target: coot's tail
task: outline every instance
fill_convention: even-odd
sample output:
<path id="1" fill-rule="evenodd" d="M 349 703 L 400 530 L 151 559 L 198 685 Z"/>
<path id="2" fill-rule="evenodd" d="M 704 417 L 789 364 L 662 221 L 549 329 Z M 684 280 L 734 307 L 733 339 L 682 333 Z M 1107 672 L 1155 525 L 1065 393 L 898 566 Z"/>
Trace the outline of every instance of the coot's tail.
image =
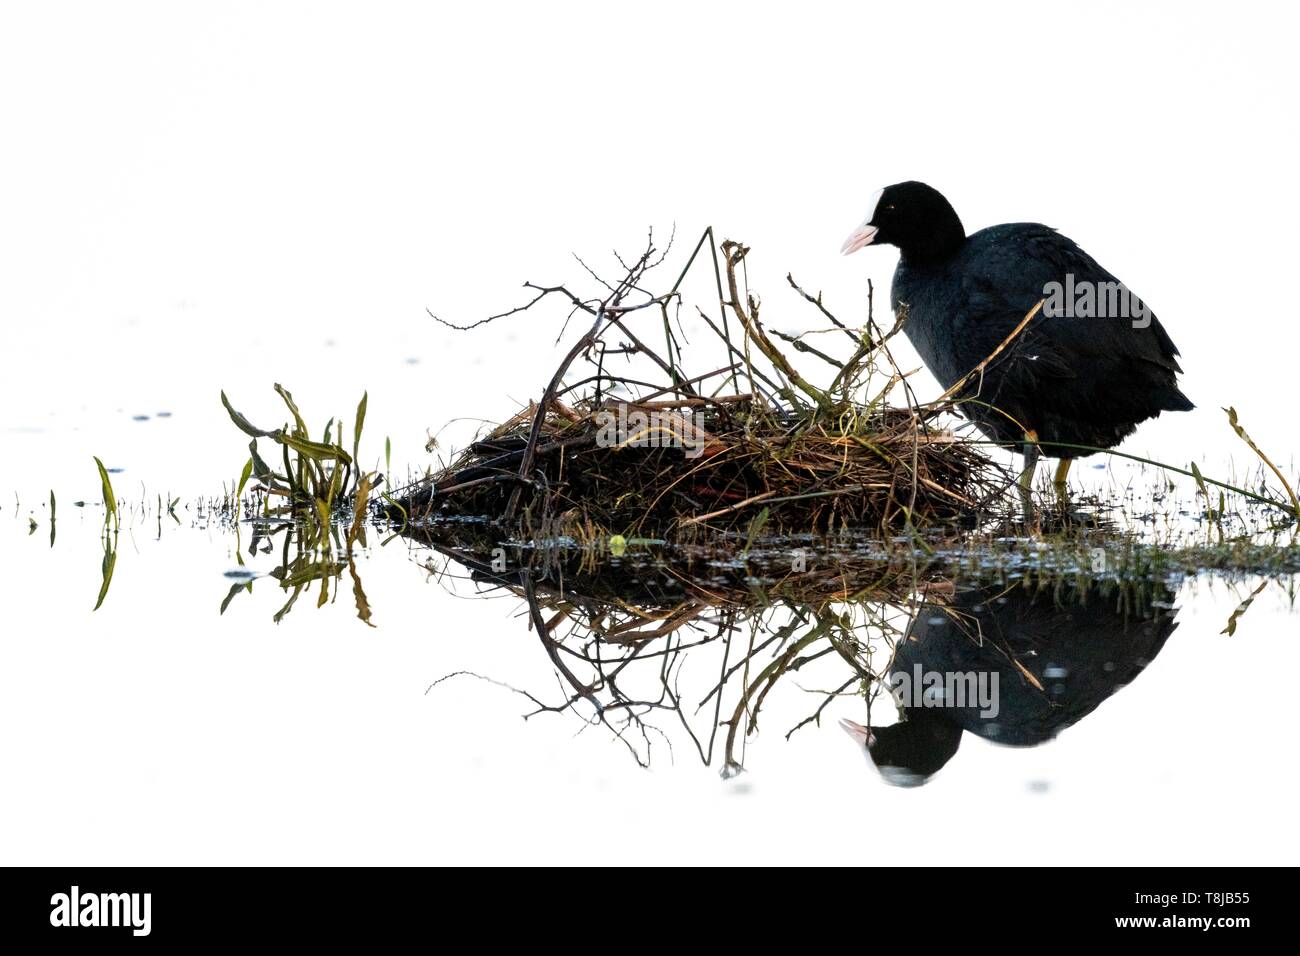
<path id="1" fill-rule="evenodd" d="M 1162 410 L 1171 411 L 1189 411 L 1194 409 L 1195 405 L 1176 387 L 1171 387 L 1163 396 L 1160 406 Z"/>

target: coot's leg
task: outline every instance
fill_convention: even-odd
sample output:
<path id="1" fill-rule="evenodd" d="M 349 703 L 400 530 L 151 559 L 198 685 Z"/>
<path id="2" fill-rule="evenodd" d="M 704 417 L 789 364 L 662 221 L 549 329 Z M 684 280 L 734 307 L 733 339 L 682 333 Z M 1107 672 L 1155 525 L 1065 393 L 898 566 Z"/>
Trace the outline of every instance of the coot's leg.
<path id="1" fill-rule="evenodd" d="M 1018 484 L 1023 507 L 1025 520 L 1029 521 L 1033 519 L 1032 485 L 1040 452 L 1037 443 L 1037 434 L 1031 430 L 1025 433 L 1026 442 L 1023 446 L 1024 467 L 1018 479 Z"/>
<path id="2" fill-rule="evenodd" d="M 1063 503 L 1068 502 L 1068 487 L 1067 478 L 1072 462 L 1073 458 L 1062 458 L 1059 462 L 1055 472 L 1053 483 L 1056 493 Z"/>

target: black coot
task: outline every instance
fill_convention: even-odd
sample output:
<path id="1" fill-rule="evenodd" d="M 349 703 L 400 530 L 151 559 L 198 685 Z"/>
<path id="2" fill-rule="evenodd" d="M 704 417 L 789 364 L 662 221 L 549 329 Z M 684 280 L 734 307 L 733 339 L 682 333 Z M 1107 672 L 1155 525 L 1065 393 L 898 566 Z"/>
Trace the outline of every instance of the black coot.
<path id="1" fill-rule="evenodd" d="M 892 244 L 901 251 L 890 294 L 895 314 L 906 314 L 903 329 L 926 364 L 945 389 L 952 387 L 998 349 L 1040 300 L 1046 300 L 1040 312 L 1003 351 L 961 389 L 962 411 L 993 440 L 1023 446 L 1027 464 L 1021 485 L 1027 490 L 1039 452 L 1062 459 L 1055 481 L 1062 492 L 1071 459 L 1091 453 L 1070 445 L 1111 448 L 1133 432 L 1139 423 L 1164 411 L 1185 411 L 1194 407 L 1177 385 L 1179 351 L 1151 311 L 1074 242 L 1044 224 L 1015 223 L 992 226 L 968 236 L 947 198 L 926 184 L 906 181 L 879 191 L 864 222 L 848 238 L 841 249 L 846 255 L 869 244 Z"/>

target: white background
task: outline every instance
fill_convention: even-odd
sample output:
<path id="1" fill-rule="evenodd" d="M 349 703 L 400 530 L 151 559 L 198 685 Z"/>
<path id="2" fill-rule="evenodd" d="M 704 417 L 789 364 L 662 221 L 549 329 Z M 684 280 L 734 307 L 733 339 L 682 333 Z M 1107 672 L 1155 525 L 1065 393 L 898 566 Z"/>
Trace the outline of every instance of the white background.
<path id="1" fill-rule="evenodd" d="M 422 696 L 429 681 L 460 665 L 506 668 L 535 650 L 502 605 L 452 601 L 400 571 L 380 576 L 380 632 L 364 632 L 341 611 L 326 642 L 305 613 L 270 631 L 271 596 L 220 619 L 194 595 L 222 594 L 231 551 L 221 539 L 124 555 L 110 606 L 92 619 L 83 597 L 98 586 L 92 552 L 76 571 L 26 540 L 26 515 L 53 485 L 64 500 L 98 495 L 90 454 L 126 469 L 118 488 L 198 497 L 236 475 L 246 452 L 216 399 L 223 387 L 254 422 L 279 423 L 271 382 L 284 381 L 314 418 L 347 415 L 368 388 L 372 453 L 391 434 L 397 462 L 423 468 L 425 432 L 463 415 L 500 420 L 540 390 L 555 363 L 559 314 L 528 315 L 477 333 L 450 333 L 424 311 L 466 322 L 521 302 L 522 280 L 584 282 L 572 251 L 608 265 L 612 246 L 635 253 L 648 225 L 692 240 L 706 224 L 751 245 L 750 283 L 796 327 L 807 315 L 783 284 L 788 270 L 847 317 L 862 313 L 866 276 L 887 289 L 894 251 L 836 254 L 878 186 L 915 177 L 943 190 L 971 230 L 1000 221 L 1044 220 L 1077 240 L 1154 307 L 1184 354 L 1184 389 L 1200 408 L 1146 424 L 1124 449 L 1184 463 L 1195 456 L 1226 478 L 1247 463 L 1219 408 L 1233 403 L 1254 436 L 1287 463 L 1294 448 L 1295 310 L 1289 294 L 1298 213 L 1295 24 L 1283 4 L 933 4 L 857 2 L 840 4 L 495 4 L 487 7 L 380 4 L 4 4 L 0 22 L 0 495 L 19 498 L 0 545 L 3 597 L 4 853 L 15 862 L 430 861 L 445 859 L 589 859 L 605 841 L 582 831 L 593 820 L 622 834 L 627 860 L 811 859 L 890 862 L 1294 860 L 1293 769 L 1267 761 L 1275 741 L 1233 729 L 1240 702 L 1214 689 L 1241 652 L 1258 668 L 1276 667 L 1295 622 L 1278 613 L 1242 652 L 1214 636 L 1236 600 L 1221 594 L 1190 615 L 1165 656 L 1167 693 L 1118 697 L 1051 748 L 972 759 L 923 792 L 886 791 L 829 731 L 786 746 L 771 732 L 747 795 L 688 764 L 647 774 L 625 767 L 615 747 L 517 721 L 517 704 L 468 687 L 443 703 Z M 1163 757 L 1112 750 L 1134 725 Z M 928 836 L 898 822 L 910 814 L 939 823 Z M 1026 780 L 1051 778 L 1048 794 L 1027 796 Z"/>

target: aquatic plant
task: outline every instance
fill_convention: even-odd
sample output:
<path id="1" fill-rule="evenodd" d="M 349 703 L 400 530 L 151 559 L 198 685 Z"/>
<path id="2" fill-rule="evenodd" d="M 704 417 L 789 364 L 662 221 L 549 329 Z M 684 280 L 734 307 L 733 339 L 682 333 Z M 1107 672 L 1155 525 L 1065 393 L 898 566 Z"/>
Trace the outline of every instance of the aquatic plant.
<path id="1" fill-rule="evenodd" d="M 364 393 L 358 404 L 352 430 L 352 448 L 350 452 L 343 447 L 344 423 L 332 419 L 325 424 L 320 440 L 312 438 L 301 412 L 289 391 L 278 383 L 273 386 L 290 413 L 291 421 L 277 429 L 263 429 L 254 425 L 234 408 L 223 390 L 221 401 L 235 425 L 252 439 L 249 444 L 250 454 L 235 485 L 235 501 L 240 501 L 249 479 L 255 479 L 264 498 L 263 516 L 288 512 L 299 519 L 307 519 L 317 530 L 317 542 L 328 546 L 330 528 L 335 519 L 346 514 L 352 519 L 346 538 L 347 547 L 363 535 L 370 494 L 381 479 L 376 473 L 363 470 L 357 463 L 368 403 L 368 393 Z M 276 472 L 258 453 L 258 439 L 271 439 L 281 450 L 282 469 Z M 271 499 L 282 499 L 284 504 L 271 508 Z"/>
<path id="2" fill-rule="evenodd" d="M 94 460 L 97 467 L 101 483 L 102 496 L 105 509 L 105 528 L 112 524 L 115 531 L 120 528 L 120 519 L 118 514 L 116 496 L 114 492 L 109 474 L 102 461 L 95 455 Z"/>

